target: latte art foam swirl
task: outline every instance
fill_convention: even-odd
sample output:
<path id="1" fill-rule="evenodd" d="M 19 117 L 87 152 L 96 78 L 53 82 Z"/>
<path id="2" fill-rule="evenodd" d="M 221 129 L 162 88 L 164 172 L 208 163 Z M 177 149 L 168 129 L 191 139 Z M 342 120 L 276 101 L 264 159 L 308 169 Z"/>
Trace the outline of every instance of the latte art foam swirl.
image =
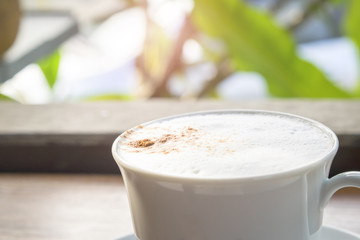
<path id="1" fill-rule="evenodd" d="M 185 177 L 208 178 L 226 178 L 259 176 L 286 171 L 303 166 L 315 161 L 329 153 L 334 144 L 332 137 L 319 127 L 305 120 L 282 115 L 247 112 L 241 113 L 214 113 L 191 115 L 174 118 L 137 127 L 122 134 L 117 146 L 117 152 L 126 163 L 140 169 L 159 174 Z"/>

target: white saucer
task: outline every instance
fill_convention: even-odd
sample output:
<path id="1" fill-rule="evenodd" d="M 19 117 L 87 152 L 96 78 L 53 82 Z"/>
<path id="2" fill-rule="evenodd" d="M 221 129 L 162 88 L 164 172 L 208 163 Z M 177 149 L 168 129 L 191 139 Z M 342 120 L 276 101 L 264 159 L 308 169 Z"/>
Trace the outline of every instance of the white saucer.
<path id="1" fill-rule="evenodd" d="M 324 226 L 320 231 L 319 236 L 320 236 L 319 240 L 360 240 L 360 236 L 353 233 L 330 227 Z M 134 234 L 133 234 L 126 236 L 119 239 L 117 240 L 138 240 Z"/>
<path id="2" fill-rule="evenodd" d="M 320 236 L 319 240 L 360 240 L 360 236 L 354 233 L 352 233 L 348 231 L 341 230 L 336 228 L 325 226 L 320 230 Z"/>

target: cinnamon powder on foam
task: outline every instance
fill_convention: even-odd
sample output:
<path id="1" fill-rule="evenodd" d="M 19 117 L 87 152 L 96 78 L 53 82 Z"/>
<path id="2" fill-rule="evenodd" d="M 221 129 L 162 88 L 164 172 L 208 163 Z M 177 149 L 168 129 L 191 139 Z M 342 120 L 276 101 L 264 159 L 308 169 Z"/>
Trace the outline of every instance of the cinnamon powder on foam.
<path id="1" fill-rule="evenodd" d="M 196 140 L 200 138 L 196 135 L 200 130 L 190 127 L 185 127 L 180 133 L 176 134 L 164 134 L 159 137 L 151 139 L 147 138 L 136 140 L 129 141 L 124 144 L 129 147 L 133 148 L 132 152 L 140 152 L 146 149 L 153 150 L 149 153 L 160 153 L 167 154 L 173 151 L 178 151 L 177 147 L 173 147 L 164 148 L 165 143 L 176 143 L 179 139 L 183 138 L 187 138 L 187 141 L 191 139 L 192 140 Z M 127 130 L 122 136 L 122 138 L 127 138 L 133 134 L 135 130 Z M 161 147 L 157 149 L 153 148 L 153 146 Z M 143 128 L 141 125 L 137 128 Z"/>

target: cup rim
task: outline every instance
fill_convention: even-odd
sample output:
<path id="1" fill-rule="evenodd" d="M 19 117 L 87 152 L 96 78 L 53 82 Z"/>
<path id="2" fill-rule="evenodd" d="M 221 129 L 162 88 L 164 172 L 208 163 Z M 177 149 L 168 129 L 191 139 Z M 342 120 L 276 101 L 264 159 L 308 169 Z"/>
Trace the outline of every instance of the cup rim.
<path id="1" fill-rule="evenodd" d="M 272 173 L 250 176 L 228 177 L 203 177 L 181 176 L 174 175 L 163 173 L 159 173 L 151 171 L 129 164 L 117 151 L 118 143 L 125 131 L 116 138 L 113 143 L 111 148 L 112 154 L 122 173 L 123 173 L 123 170 L 135 172 L 135 173 L 160 180 L 168 181 L 195 182 L 223 183 L 224 182 L 252 182 L 252 181 L 277 179 L 293 177 L 297 176 L 302 173 L 306 172 L 327 161 L 332 161 L 339 147 L 339 141 L 336 135 L 329 127 L 318 121 L 305 117 L 294 114 L 277 111 L 262 110 L 256 109 L 220 109 L 218 110 L 213 110 L 199 111 L 173 115 L 145 122 L 127 130 L 130 131 L 135 131 L 141 126 L 143 127 L 155 123 L 183 117 L 208 114 L 233 114 L 239 113 L 277 115 L 298 119 L 309 123 L 327 133 L 333 139 L 333 144 L 331 148 L 327 153 L 311 162 L 291 169 Z"/>

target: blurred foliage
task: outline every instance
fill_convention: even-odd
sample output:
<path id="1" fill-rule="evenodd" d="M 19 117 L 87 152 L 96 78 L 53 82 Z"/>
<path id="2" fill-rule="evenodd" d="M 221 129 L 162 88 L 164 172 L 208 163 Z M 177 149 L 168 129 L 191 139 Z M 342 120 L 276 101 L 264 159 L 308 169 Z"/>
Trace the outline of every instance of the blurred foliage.
<path id="1" fill-rule="evenodd" d="M 357 48 L 357 50 L 359 58 L 360 58 L 360 16 L 359 12 L 360 8 L 360 1 L 358 0 L 350 0 L 347 9 L 348 10 L 346 16 L 344 23 L 344 27 L 346 35 L 353 41 Z M 358 76 L 358 84 L 355 90 L 354 89 L 354 94 L 358 97 L 360 97 L 360 76 Z"/>
<path id="2" fill-rule="evenodd" d="M 17 101 L 5 95 L 0 93 L 0 101 L 6 101 L 15 102 Z"/>
<path id="3" fill-rule="evenodd" d="M 231 60 L 235 62 L 236 70 L 243 70 L 241 66 L 246 66 L 246 70 L 254 71 L 259 73 L 265 77 L 270 93 L 275 96 L 284 97 L 349 97 L 350 95 L 336 86 L 330 81 L 325 76 L 321 71 L 308 62 L 301 59 L 297 56 L 294 41 L 286 31 L 275 24 L 271 17 L 265 13 L 256 10 L 249 5 L 237 0 L 215 1 L 217 0 L 195 0 L 195 8 L 193 12 L 193 20 L 200 30 L 214 37 L 221 39 L 225 44 Z"/>
<path id="4" fill-rule="evenodd" d="M 246 71 L 257 72 L 265 78 L 270 95 L 277 97 L 319 98 L 345 98 L 360 97 L 360 83 L 358 90 L 345 90 L 333 83 L 325 73 L 309 62 L 302 59 L 298 54 L 298 46 L 294 37 L 294 32 L 307 20 L 314 14 L 325 14 L 329 6 L 343 8 L 344 3 L 348 4 L 348 12 L 344 16 L 346 35 L 350 37 L 360 50 L 360 15 L 356 13 L 360 6 L 360 1 L 356 0 L 334 1 L 327 1 L 321 0 L 307 1 L 302 13 L 295 22 L 280 25 L 277 20 L 277 12 L 289 1 L 277 0 L 274 5 L 267 9 L 255 8 L 251 3 L 240 0 L 194 0 L 194 9 L 185 19 L 184 24 L 180 30 L 178 35 L 170 44 L 166 41 L 166 48 L 160 50 L 158 45 L 151 46 L 146 42 L 144 46 L 145 52 L 137 58 L 143 63 L 139 69 L 140 75 L 149 83 L 148 87 L 149 97 L 155 97 L 172 96 L 167 87 L 173 75 L 186 71 L 189 66 L 182 59 L 182 48 L 187 40 L 194 39 L 200 44 L 209 61 L 214 63 L 218 72 L 204 84 L 203 89 L 195 93 L 195 97 L 212 96 L 217 96 L 214 89 L 227 77 L 237 72 Z M 148 77 L 155 62 L 159 67 L 159 63 L 165 69 L 159 70 L 156 66 L 156 72 L 164 74 Z M 157 57 L 149 57 L 148 53 L 158 51 Z M 155 38 L 151 38 L 162 41 L 161 37 Z M 153 33 L 148 31 L 148 36 Z M 328 23 L 334 24 L 332 20 Z M 215 45 L 210 42 L 217 42 Z"/>
<path id="5" fill-rule="evenodd" d="M 51 90 L 52 90 L 58 78 L 58 72 L 60 63 L 61 55 L 59 50 L 56 50 L 50 55 L 42 59 L 37 63 L 45 77 L 47 84 Z M 22 99 L 18 99 L 16 100 L 10 97 L 0 93 L 0 101 L 10 101 L 17 102 L 17 100 L 21 102 L 22 102 Z"/>
<path id="6" fill-rule="evenodd" d="M 317 0 L 297 1 L 284 0 L 262 1 L 267 3 L 267 7 L 255 5 L 261 1 L 239 0 L 193 0 L 194 4 L 193 10 L 185 14 L 183 23 L 176 35 L 169 35 L 149 13 L 149 2 L 145 0 L 127 0 L 128 4 L 122 11 L 133 8 L 142 8 L 146 19 L 146 31 L 143 49 L 136 59 L 136 68 L 138 75 L 138 95 L 142 97 L 193 97 L 197 98 L 206 97 L 219 98 L 217 86 L 230 76 L 239 72 L 256 72 L 263 76 L 270 96 L 292 98 L 360 98 L 360 75 L 356 88 L 348 90 L 341 88 L 330 79 L 328 75 L 311 63 L 301 58 L 298 53 L 299 42 L 297 36 L 297 31 L 313 17 L 324 17 L 329 26 L 337 36 L 341 35 L 352 40 L 360 57 L 360 15 L 358 11 L 360 7 L 360 0 Z M 215 71 L 205 79 L 201 79 L 202 83 L 201 88 L 196 90 L 186 87 L 192 91 L 177 95 L 169 90 L 169 83 L 175 79 L 181 79 L 187 81 L 188 72 L 207 63 L 213 64 Z M 57 51 L 38 62 L 50 89 L 53 90 L 57 80 L 61 53 Z M 184 57 L 184 47 L 190 41 L 195 42 L 201 49 L 203 59 L 198 62 L 188 62 Z M 88 101 L 117 100 L 132 100 L 134 96 L 110 93 L 88 97 L 84 99 Z M 291 21 L 285 20 L 279 20 L 285 9 L 295 2 L 300 6 Z M 341 14 L 333 14 L 334 9 L 340 9 Z M 4 95 L 0 95 L 0 100 L 10 100 Z"/>
<path id="7" fill-rule="evenodd" d="M 168 58 L 169 53 L 171 45 L 170 46 L 171 42 L 169 38 L 164 32 L 162 28 L 155 23 L 150 20 L 148 20 L 147 34 L 144 45 L 143 52 L 141 56 L 141 60 L 139 59 L 143 65 L 142 67 L 147 70 L 147 78 L 157 78 L 163 74 L 164 68 L 164 62 L 163 60 Z"/>
<path id="8" fill-rule="evenodd" d="M 344 23 L 344 29 L 347 36 L 352 39 L 355 44 L 357 45 L 359 51 L 360 49 L 360 16 L 359 12 L 360 8 L 360 1 L 356 0 L 350 0 L 347 8 L 347 12 L 346 17 Z"/>
<path id="9" fill-rule="evenodd" d="M 171 41 L 162 28 L 147 16 L 147 20 L 146 37 L 144 43 L 142 54 L 138 57 L 136 63 L 137 67 L 141 73 L 139 81 L 140 85 L 142 85 L 142 89 L 148 89 L 152 87 L 157 85 L 159 81 L 165 73 L 166 67 L 166 62 L 168 62 L 164 60 L 169 58 L 171 47 Z M 145 94 L 151 94 L 149 93 L 142 93 Z"/>
<path id="10" fill-rule="evenodd" d="M 38 62 L 38 64 L 46 79 L 48 85 L 50 89 L 54 89 L 53 88 L 56 82 L 58 75 L 59 66 L 61 57 L 60 51 L 58 50 L 57 50 L 51 54 L 52 55 L 46 57 Z"/>
<path id="11" fill-rule="evenodd" d="M 104 94 L 102 95 L 96 95 L 88 97 L 87 97 L 83 100 L 88 101 L 106 101 L 117 100 L 121 100 L 126 101 L 133 100 L 133 96 L 124 94 Z"/>

